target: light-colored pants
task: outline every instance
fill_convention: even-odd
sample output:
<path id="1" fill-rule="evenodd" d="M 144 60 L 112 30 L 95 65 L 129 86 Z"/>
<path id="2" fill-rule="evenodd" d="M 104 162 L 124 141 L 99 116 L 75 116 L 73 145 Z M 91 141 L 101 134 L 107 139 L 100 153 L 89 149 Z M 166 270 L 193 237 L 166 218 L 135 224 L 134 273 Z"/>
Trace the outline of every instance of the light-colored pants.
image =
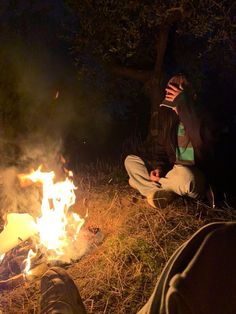
<path id="1" fill-rule="evenodd" d="M 184 195 L 195 199 L 204 196 L 206 192 L 206 181 L 204 176 L 202 172 L 194 166 L 190 166 L 176 165 L 167 173 L 165 177 L 160 178 L 159 184 L 150 180 L 150 175 L 148 171 L 144 161 L 139 157 L 135 155 L 128 155 L 125 160 L 125 167 L 129 176 L 129 182 L 131 186 L 139 191 L 142 195 L 147 196 L 153 193 L 159 189 L 164 189 L 175 193 L 182 196 Z"/>

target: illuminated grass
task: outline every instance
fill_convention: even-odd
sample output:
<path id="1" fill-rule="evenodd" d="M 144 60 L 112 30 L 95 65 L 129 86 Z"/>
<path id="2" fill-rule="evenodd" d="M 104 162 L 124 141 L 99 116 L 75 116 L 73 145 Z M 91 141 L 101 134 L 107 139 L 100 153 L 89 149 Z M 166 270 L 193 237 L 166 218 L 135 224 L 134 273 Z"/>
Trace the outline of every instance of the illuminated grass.
<path id="1" fill-rule="evenodd" d="M 76 177 L 77 191 L 77 202 L 73 209 L 83 216 L 88 211 L 89 215 L 86 224 L 97 226 L 101 229 L 105 236 L 103 243 L 94 248 L 92 252 L 84 257 L 78 262 L 71 265 L 67 268 L 68 272 L 74 280 L 79 289 L 88 313 L 100 314 L 104 313 L 115 314 L 136 313 L 145 303 L 151 294 L 157 279 L 167 260 L 179 245 L 185 241 L 199 228 L 209 222 L 222 220 L 226 221 L 235 220 L 236 214 L 234 210 L 223 210 L 219 209 L 209 210 L 192 202 L 180 198 L 163 210 L 157 210 L 150 208 L 144 199 L 127 185 L 127 178 L 122 168 L 107 165 L 102 172 L 102 166 L 85 169 L 84 173 L 77 173 Z M 28 283 L 11 291 L 0 293 L 0 308 L 4 314 L 25 313 L 38 313 L 40 296 L 39 289 L 39 281 Z"/>

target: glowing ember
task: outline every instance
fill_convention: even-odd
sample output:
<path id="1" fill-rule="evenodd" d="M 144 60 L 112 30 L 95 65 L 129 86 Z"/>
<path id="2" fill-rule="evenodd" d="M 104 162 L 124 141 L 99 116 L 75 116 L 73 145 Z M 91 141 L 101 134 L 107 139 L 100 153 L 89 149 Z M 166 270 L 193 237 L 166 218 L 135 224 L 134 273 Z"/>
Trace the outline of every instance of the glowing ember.
<path id="1" fill-rule="evenodd" d="M 41 210 L 42 215 L 38 218 L 36 223 L 39 236 L 39 244 L 40 248 L 44 248 L 48 259 L 54 259 L 67 260 L 70 253 L 73 249 L 73 242 L 77 241 L 77 236 L 81 228 L 84 223 L 84 219 L 81 219 L 79 215 L 74 213 L 69 217 L 67 216 L 69 208 L 74 204 L 76 199 L 74 191 L 76 188 L 73 183 L 72 178 L 73 174 L 70 170 L 70 177 L 65 180 L 66 181 L 54 183 L 55 176 L 54 172 L 41 172 L 41 166 L 35 171 L 26 175 L 20 175 L 19 177 L 21 181 L 25 182 L 29 180 L 42 183 L 43 195 Z M 31 249 L 27 259 L 25 273 L 29 272 L 30 266 L 30 258 L 35 254 Z M 68 223 L 68 218 L 71 221 Z"/>

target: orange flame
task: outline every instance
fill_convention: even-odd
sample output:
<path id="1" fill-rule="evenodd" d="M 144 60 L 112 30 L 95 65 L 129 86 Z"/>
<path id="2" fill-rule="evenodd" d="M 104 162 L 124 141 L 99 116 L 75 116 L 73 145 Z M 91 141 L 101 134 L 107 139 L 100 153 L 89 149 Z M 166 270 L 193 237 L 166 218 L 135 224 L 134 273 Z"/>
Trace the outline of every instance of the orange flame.
<path id="1" fill-rule="evenodd" d="M 68 237 L 68 220 L 67 216 L 68 210 L 75 202 L 76 198 L 74 191 L 76 188 L 73 183 L 72 178 L 72 173 L 70 170 L 70 177 L 65 179 L 65 181 L 54 183 L 55 175 L 53 171 L 49 172 L 41 172 L 41 165 L 37 170 L 25 175 L 19 175 L 20 180 L 24 182 L 30 180 L 35 183 L 38 182 L 42 183 L 43 193 L 43 197 L 41 207 L 42 216 L 37 219 L 37 225 L 40 241 L 40 245 L 47 249 L 47 254 L 49 259 L 56 259 L 60 256 L 63 256 L 71 241 L 75 241 L 80 230 L 85 220 L 80 218 L 78 214 L 73 213 L 72 216 L 73 221 L 72 224 L 73 233 L 72 237 Z M 31 250 L 28 255 L 26 268 L 23 272 L 28 273 L 30 269 L 30 260 L 33 251 Z"/>

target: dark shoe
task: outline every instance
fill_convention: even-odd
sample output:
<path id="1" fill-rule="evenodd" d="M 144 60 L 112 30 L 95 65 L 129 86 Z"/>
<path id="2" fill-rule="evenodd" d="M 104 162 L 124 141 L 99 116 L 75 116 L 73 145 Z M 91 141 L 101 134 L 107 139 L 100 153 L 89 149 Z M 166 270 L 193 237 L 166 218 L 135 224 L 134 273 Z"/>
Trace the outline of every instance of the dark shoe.
<path id="1" fill-rule="evenodd" d="M 149 204 L 150 205 L 155 208 L 163 209 L 172 202 L 176 198 L 176 194 L 170 191 L 168 191 L 163 189 L 159 189 L 147 196 L 147 201 Z"/>
<path id="2" fill-rule="evenodd" d="M 59 267 L 51 267 L 43 276 L 41 280 L 41 301 L 40 303 L 41 309 L 40 313 L 43 314 L 79 314 L 86 314 L 86 311 L 76 286 L 65 270 Z"/>

